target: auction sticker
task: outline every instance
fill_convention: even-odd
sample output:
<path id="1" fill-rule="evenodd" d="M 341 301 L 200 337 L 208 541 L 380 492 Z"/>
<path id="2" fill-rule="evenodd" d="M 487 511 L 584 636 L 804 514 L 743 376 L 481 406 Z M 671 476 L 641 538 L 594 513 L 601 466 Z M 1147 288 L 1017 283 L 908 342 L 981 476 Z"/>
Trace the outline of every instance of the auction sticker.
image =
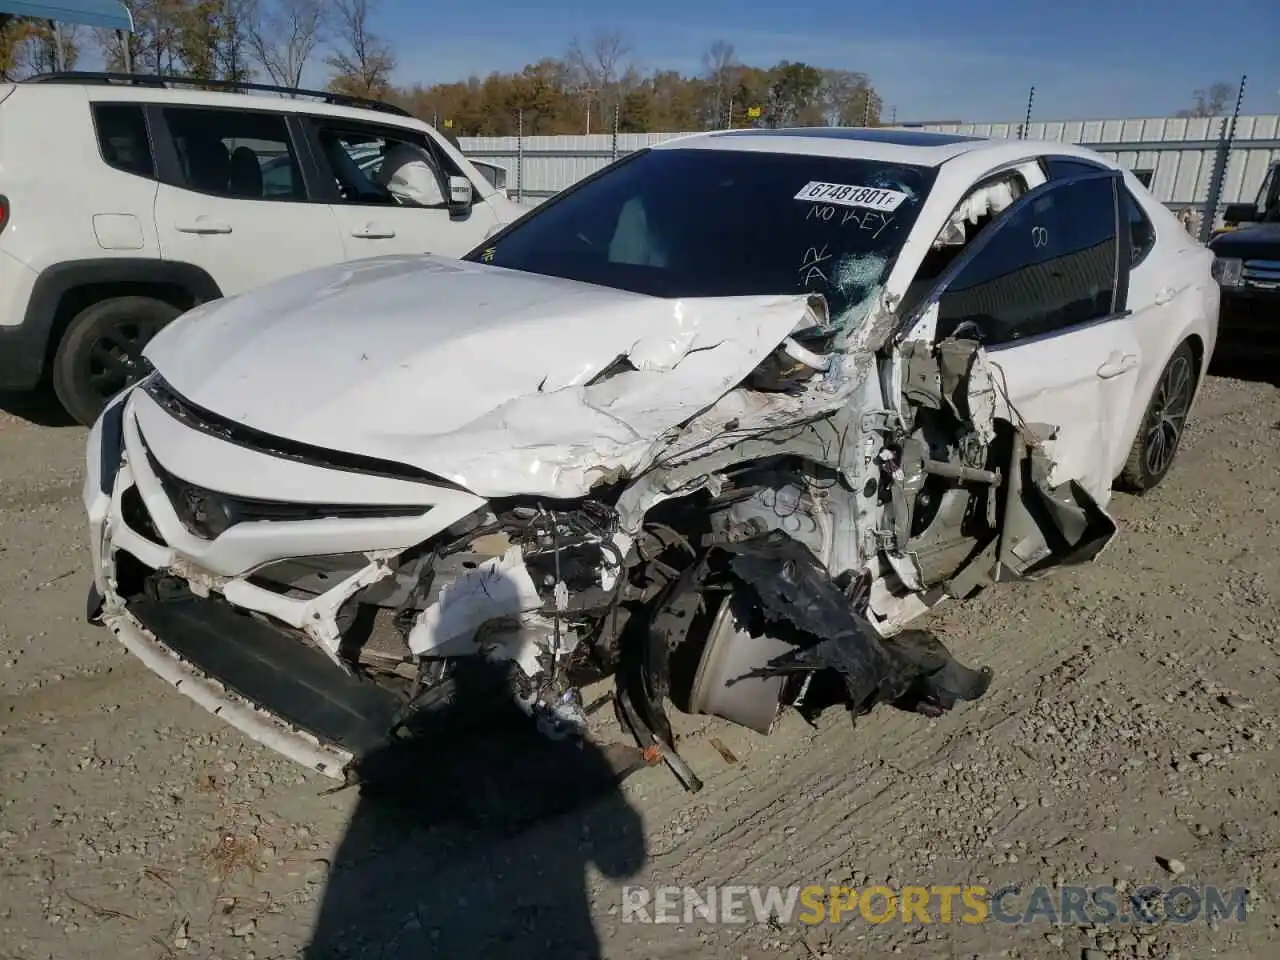
<path id="1" fill-rule="evenodd" d="M 892 190 L 854 185 L 813 181 L 807 184 L 795 195 L 794 199 L 812 202 L 852 207 L 861 207 L 886 212 L 893 212 L 908 198 L 908 194 Z"/>

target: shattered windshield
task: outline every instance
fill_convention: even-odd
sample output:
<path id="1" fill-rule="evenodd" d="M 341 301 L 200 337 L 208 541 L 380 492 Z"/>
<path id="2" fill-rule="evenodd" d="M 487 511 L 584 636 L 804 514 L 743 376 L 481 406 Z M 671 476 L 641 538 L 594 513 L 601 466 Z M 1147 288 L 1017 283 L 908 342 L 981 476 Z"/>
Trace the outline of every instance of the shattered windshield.
<path id="1" fill-rule="evenodd" d="M 464 259 L 664 297 L 687 297 L 817 293 L 827 296 L 833 320 L 846 322 L 882 285 L 916 219 L 936 173 L 932 168 L 866 160 L 739 150 L 667 149 L 646 151 L 621 162 L 604 175 L 551 202 Z"/>

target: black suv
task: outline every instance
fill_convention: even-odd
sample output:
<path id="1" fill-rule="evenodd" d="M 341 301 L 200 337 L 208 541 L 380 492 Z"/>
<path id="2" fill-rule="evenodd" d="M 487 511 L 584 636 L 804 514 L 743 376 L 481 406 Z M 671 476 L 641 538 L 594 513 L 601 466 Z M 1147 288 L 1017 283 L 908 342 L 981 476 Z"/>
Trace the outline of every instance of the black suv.
<path id="1" fill-rule="evenodd" d="M 1215 352 L 1220 356 L 1254 359 L 1280 359 L 1280 162 L 1272 165 L 1254 202 L 1228 205 L 1224 217 L 1226 227 L 1211 238 L 1208 245 L 1217 258 L 1214 268 L 1222 292 L 1219 341 Z"/>

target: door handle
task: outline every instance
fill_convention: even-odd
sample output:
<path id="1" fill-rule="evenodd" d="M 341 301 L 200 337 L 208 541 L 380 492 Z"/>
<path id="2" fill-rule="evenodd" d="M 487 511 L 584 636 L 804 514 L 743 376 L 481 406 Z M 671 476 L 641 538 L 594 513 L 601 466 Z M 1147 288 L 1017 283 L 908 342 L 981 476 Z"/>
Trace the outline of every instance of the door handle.
<path id="1" fill-rule="evenodd" d="M 1158 305 L 1162 305 L 1167 303 L 1175 297 L 1177 291 L 1174 287 L 1164 287 L 1157 292 L 1153 301 Z"/>
<path id="2" fill-rule="evenodd" d="M 1102 379 L 1110 379 L 1134 369 L 1138 366 L 1138 359 L 1137 355 L 1127 354 L 1121 356 L 1117 354 L 1112 354 L 1107 361 L 1097 368 L 1097 376 Z"/>
<path id="3" fill-rule="evenodd" d="M 395 232 L 392 228 L 378 224 L 373 223 L 369 223 L 360 228 L 355 229 L 351 231 L 351 236 L 356 238 L 371 239 L 390 239 L 396 236 Z"/>
<path id="4" fill-rule="evenodd" d="M 175 224 L 175 229 L 179 232 L 198 235 L 227 234 L 232 233 L 232 226 L 226 222 L 208 219 L 204 217 L 198 217 L 195 221 Z"/>

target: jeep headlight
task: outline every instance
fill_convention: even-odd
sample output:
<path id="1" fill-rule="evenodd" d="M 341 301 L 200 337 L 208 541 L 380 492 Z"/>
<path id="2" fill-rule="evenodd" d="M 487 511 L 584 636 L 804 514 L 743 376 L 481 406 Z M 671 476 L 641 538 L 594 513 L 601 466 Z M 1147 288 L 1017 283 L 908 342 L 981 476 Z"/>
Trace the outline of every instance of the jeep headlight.
<path id="1" fill-rule="evenodd" d="M 1243 261 L 1238 258 L 1229 258 L 1215 257 L 1211 269 L 1211 274 L 1221 287 L 1235 287 L 1240 286 L 1243 267 Z"/>

